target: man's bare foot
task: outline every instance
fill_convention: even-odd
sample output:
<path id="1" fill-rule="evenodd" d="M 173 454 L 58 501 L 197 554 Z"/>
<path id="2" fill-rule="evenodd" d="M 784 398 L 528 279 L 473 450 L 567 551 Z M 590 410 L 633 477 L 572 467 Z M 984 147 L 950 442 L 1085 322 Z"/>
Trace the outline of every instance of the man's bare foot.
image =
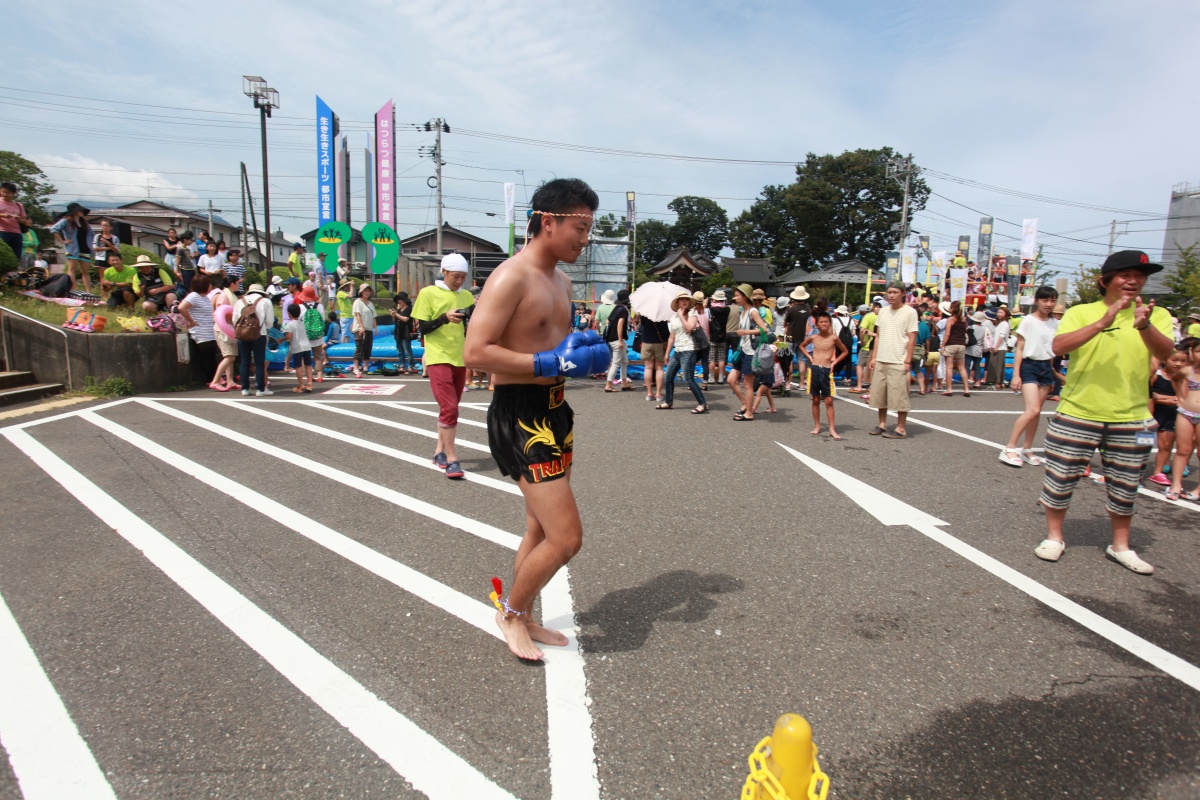
<path id="1" fill-rule="evenodd" d="M 810 434 L 815 436 L 820 434 L 820 430 L 821 430 L 819 426 L 816 427 L 810 431 Z"/>
<path id="2" fill-rule="evenodd" d="M 543 653 L 533 644 L 527 622 L 519 617 L 505 618 L 503 611 L 497 611 L 496 618 L 497 623 L 505 638 L 511 652 L 519 658 L 536 661 L 543 659 Z"/>
<path id="3" fill-rule="evenodd" d="M 546 628 L 531 619 L 527 624 L 530 637 L 533 641 L 548 645 L 559 646 L 566 646 L 568 643 L 568 639 L 565 635 L 558 631 Z"/>
<path id="4" fill-rule="evenodd" d="M 830 433 L 831 438 L 835 440 L 840 440 L 844 437 L 842 437 L 835 431 L 831 430 Z"/>

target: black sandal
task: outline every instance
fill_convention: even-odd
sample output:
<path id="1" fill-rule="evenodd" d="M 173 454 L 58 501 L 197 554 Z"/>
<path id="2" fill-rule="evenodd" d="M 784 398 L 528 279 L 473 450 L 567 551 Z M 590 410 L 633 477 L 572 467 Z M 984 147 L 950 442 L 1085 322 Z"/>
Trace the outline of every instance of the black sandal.
<path id="1" fill-rule="evenodd" d="M 708 412 L 708 408 L 707 405 L 703 405 L 691 410 L 691 414 L 703 414 Z"/>
<path id="2" fill-rule="evenodd" d="M 672 405 L 665 403 L 661 403 L 657 405 L 656 404 L 655 409 L 658 410 L 670 410 L 674 407 Z"/>

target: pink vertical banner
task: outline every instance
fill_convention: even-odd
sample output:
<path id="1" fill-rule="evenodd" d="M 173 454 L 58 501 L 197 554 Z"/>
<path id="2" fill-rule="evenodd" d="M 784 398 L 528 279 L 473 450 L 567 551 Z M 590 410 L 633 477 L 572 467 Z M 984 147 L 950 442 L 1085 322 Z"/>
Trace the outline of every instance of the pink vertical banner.
<path id="1" fill-rule="evenodd" d="M 389 100 L 375 115 L 376 152 L 375 173 L 376 221 L 395 227 L 395 144 L 394 140 L 395 114 L 393 101 Z"/>

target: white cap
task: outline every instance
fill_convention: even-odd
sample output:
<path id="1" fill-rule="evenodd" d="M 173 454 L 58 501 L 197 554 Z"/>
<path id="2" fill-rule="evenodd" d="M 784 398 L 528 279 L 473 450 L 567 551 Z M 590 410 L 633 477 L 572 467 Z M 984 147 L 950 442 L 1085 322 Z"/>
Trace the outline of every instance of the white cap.
<path id="1" fill-rule="evenodd" d="M 442 257 L 441 262 L 441 270 L 448 272 L 454 272 L 465 273 L 469 272 L 469 265 L 467 261 L 461 254 L 455 253 L 451 253 Z"/>

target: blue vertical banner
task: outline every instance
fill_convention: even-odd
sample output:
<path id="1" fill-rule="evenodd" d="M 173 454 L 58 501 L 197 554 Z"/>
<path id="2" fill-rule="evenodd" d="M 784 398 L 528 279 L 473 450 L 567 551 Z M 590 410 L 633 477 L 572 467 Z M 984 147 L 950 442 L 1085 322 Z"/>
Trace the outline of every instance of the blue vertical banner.
<path id="1" fill-rule="evenodd" d="M 334 172 L 335 141 L 338 131 L 338 118 L 320 97 L 316 95 L 316 124 L 318 203 L 318 227 L 335 219 L 337 211 Z"/>

